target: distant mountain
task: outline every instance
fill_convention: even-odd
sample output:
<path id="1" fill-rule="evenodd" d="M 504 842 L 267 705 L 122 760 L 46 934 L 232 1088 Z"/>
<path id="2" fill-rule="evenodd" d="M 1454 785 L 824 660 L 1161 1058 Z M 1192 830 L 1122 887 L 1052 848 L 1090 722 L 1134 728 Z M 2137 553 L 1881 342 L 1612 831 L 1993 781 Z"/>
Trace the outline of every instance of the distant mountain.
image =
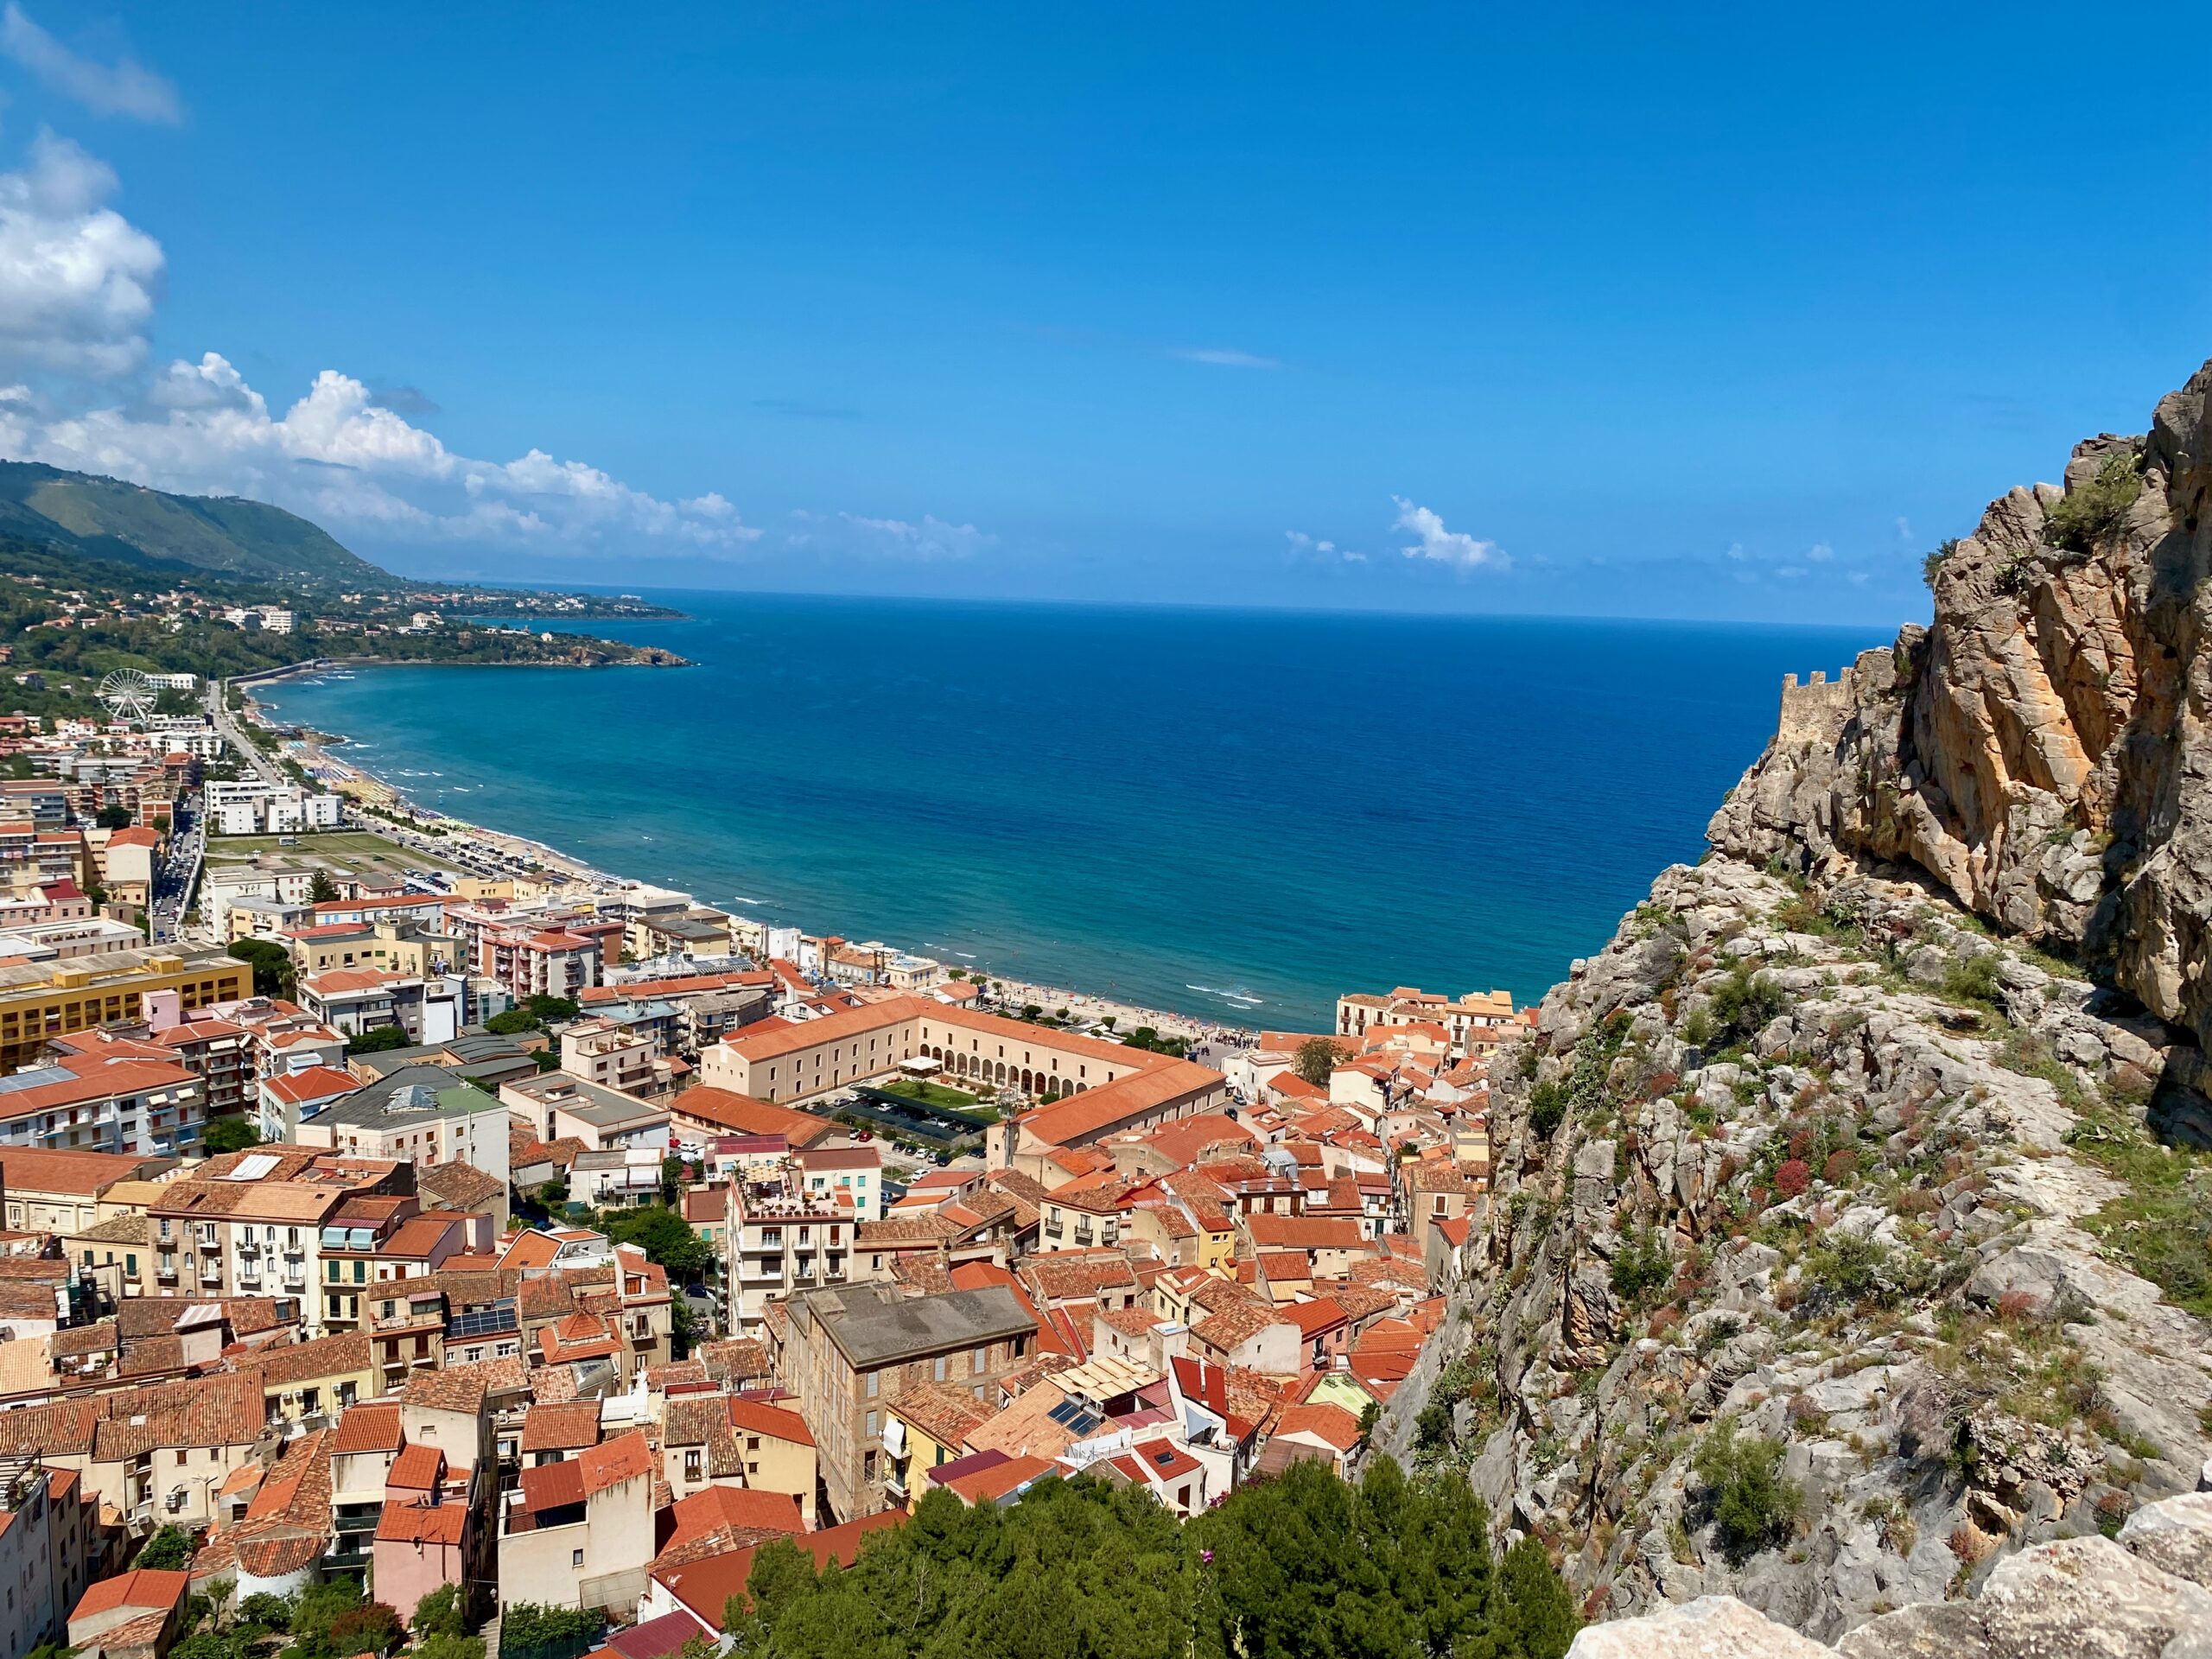
<path id="1" fill-rule="evenodd" d="M 281 508 L 238 498 L 184 496 L 35 463 L 0 461 L 0 533 L 48 543 L 106 561 L 175 573 L 196 569 L 308 588 L 393 582 L 392 575 L 350 551 L 318 526 Z"/>

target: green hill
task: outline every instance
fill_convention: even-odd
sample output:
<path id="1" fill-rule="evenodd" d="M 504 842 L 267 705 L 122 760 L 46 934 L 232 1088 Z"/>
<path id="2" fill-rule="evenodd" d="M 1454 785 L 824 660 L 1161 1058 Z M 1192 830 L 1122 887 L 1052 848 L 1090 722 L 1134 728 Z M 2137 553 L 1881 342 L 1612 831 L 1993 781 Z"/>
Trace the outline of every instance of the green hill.
<path id="1" fill-rule="evenodd" d="M 115 563 L 168 571 L 200 570 L 307 587 L 392 582 L 395 577 L 350 551 L 314 524 L 276 506 L 232 497 L 193 497 L 167 493 L 117 480 L 73 473 L 36 463 L 0 461 L 0 531 Z"/>

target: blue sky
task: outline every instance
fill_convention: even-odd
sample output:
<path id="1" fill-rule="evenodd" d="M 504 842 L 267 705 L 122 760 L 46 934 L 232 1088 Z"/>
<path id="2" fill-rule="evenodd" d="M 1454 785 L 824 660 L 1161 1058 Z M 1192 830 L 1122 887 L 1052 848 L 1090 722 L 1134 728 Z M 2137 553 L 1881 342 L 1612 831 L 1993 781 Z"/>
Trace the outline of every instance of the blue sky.
<path id="1" fill-rule="evenodd" d="M 164 485 L 276 498 L 395 567 L 423 573 L 796 589 L 1884 622 L 1925 614 L 1918 556 L 2012 483 L 2055 476 L 2077 436 L 2142 427 L 2156 398 L 2212 355 L 2212 153 L 2202 130 L 2212 10 L 2177 8 L 2151 36 L 2056 8 L 1779 10 L 1214 7 L 188 7 L 30 0 L 0 26 L 0 351 L 12 359 L 0 449 Z"/>

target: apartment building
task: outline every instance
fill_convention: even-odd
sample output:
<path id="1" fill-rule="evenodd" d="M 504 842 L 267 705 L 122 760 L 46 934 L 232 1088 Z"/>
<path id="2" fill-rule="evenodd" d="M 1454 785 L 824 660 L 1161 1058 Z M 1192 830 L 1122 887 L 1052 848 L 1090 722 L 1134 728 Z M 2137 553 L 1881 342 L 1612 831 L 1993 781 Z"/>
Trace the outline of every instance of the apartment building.
<path id="1" fill-rule="evenodd" d="M 665 1150 L 671 1141 L 669 1111 L 635 1096 L 559 1070 L 501 1081 L 498 1096 L 512 1115 L 524 1122 L 537 1140 L 547 1142 L 565 1138 L 576 1139 L 588 1150 L 607 1150 L 643 1145 Z"/>
<path id="2" fill-rule="evenodd" d="M 769 1302 L 784 1300 L 800 1289 L 841 1284 L 849 1278 L 858 1225 L 849 1197 L 842 1203 L 831 1193 L 810 1191 L 798 1167 L 788 1163 L 762 1179 L 734 1179 L 726 1190 L 722 1274 L 731 1330 L 743 1335 L 758 1331 Z"/>
<path id="3" fill-rule="evenodd" d="M 350 1196 L 412 1192 L 412 1166 L 404 1163 L 342 1157 L 298 1147 L 274 1147 L 213 1158 L 188 1180 L 172 1182 L 148 1207 L 156 1295 L 204 1297 L 253 1294 L 296 1299 L 309 1329 L 320 1329 L 320 1305 L 311 1293 L 321 1279 L 325 1224 Z"/>
<path id="4" fill-rule="evenodd" d="M 133 1154 L 140 1156 L 194 1154 L 200 1144 L 205 1119 L 204 1085 L 193 1071 L 167 1060 L 94 1054 L 67 1054 L 0 1078 L 0 1150 L 24 1147 Z"/>
<path id="5" fill-rule="evenodd" d="M 1356 1039 L 1371 1031 L 1417 1024 L 1433 1024 L 1443 1030 L 1455 1052 L 1467 1053 L 1471 1039 L 1487 1033 L 1503 1033 L 1519 1024 L 1509 992 L 1466 993 L 1455 1000 L 1413 987 L 1398 987 L 1387 995 L 1355 993 L 1339 997 L 1337 1006 L 1337 1030 L 1339 1036 Z"/>
<path id="6" fill-rule="evenodd" d="M 501 1605 L 524 1602 L 561 1607 L 598 1607 L 633 1613 L 656 1550 L 652 1496 L 656 1464 L 644 1432 L 634 1431 L 582 1450 L 576 1457 L 524 1469 L 515 1489 L 503 1495 L 497 1555 Z"/>
<path id="7" fill-rule="evenodd" d="M 222 955 L 181 954 L 169 949 L 120 950 L 52 962 L 0 963 L 0 1073 L 16 1071 L 35 1060 L 49 1038 L 141 1019 L 143 999 L 150 993 L 175 992 L 181 1009 L 198 1010 L 251 994 L 251 969 L 243 963 Z"/>
<path id="8" fill-rule="evenodd" d="M 298 1144 L 372 1160 L 405 1161 L 424 1167 L 463 1161 L 504 1181 L 509 1171 L 511 1114 L 497 1096 L 467 1083 L 456 1072 L 435 1065 L 411 1065 L 400 1068 L 319 1109 L 297 1125 Z"/>
<path id="9" fill-rule="evenodd" d="M 351 1037 L 385 1026 L 397 1026 L 405 1030 L 412 1044 L 432 1044 L 453 1040 L 469 1020 L 467 982 L 456 976 L 395 972 L 372 969 L 335 969 L 302 979 L 297 987 L 299 1006 L 315 1020 Z"/>
<path id="10" fill-rule="evenodd" d="M 734 970 L 611 982 L 588 988 L 579 998 L 585 1013 L 631 1020 L 644 1005 L 660 1004 L 674 1010 L 673 1035 L 664 1042 L 664 1052 L 694 1058 L 725 1035 L 769 1016 L 772 1009 L 774 976 L 761 970 Z"/>
<path id="11" fill-rule="evenodd" d="M 571 1022 L 562 1030 L 560 1044 L 561 1071 L 596 1084 L 644 1098 L 672 1093 L 677 1074 L 664 1058 L 661 1041 L 652 1031 L 604 1016 L 589 1016 Z"/>
<path id="12" fill-rule="evenodd" d="M 211 1118 L 244 1115 L 255 1106 L 257 1066 L 252 1033 L 210 1013 L 207 1017 L 164 1024 L 157 1015 L 148 1040 L 202 1079 L 206 1115 Z"/>
<path id="13" fill-rule="evenodd" d="M 366 922 L 320 922 L 289 931 L 278 941 L 287 946 L 299 975 L 308 977 L 335 969 L 363 968 L 413 976 L 449 973 L 465 960 L 463 943 L 453 936 L 424 931 L 418 923 L 389 921 Z"/>
<path id="14" fill-rule="evenodd" d="M 175 1158 L 138 1154 L 0 1147 L 0 1192 L 4 1192 L 5 1227 L 11 1232 L 51 1233 L 68 1239 L 105 1220 L 101 1202 L 119 1183 L 157 1179 L 176 1168 Z"/>
<path id="15" fill-rule="evenodd" d="M 884 1484 L 893 1470 L 886 1439 L 890 1408 L 908 1387 L 931 1383 L 966 1389 L 980 1399 L 990 1397 L 1001 1379 L 1032 1362 L 1038 1326 L 1014 1291 L 1001 1283 L 927 1296 L 907 1296 L 885 1283 L 803 1290 L 791 1298 L 777 1363 L 779 1382 L 798 1397 L 802 1414 L 814 1433 L 823 1489 L 836 1519 L 847 1522 L 891 1506 Z"/>

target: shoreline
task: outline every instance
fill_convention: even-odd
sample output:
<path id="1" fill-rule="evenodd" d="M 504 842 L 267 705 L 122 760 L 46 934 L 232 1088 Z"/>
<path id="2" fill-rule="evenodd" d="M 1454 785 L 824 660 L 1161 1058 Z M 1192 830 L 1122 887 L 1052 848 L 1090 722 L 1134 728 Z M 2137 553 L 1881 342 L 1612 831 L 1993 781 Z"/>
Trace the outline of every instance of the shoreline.
<path id="1" fill-rule="evenodd" d="M 572 881 L 615 883 L 639 879 L 599 868 L 541 840 L 492 828 L 423 806 L 405 787 L 341 757 L 337 750 L 353 742 L 346 734 L 317 730 L 297 740 L 302 764 L 381 793 L 378 806 L 408 815 L 416 833 L 463 837 L 487 849 L 502 860 L 530 864 Z M 1131 1032 L 1147 1027 L 1161 1036 L 1202 1043 L 1213 1035 L 1226 1035 L 1231 1041 L 1256 1038 L 1259 1027 L 1134 1003 L 1074 988 L 1002 975 L 980 964 L 960 963 L 967 981 L 987 980 L 998 1007 L 1037 1005 L 1051 1014 L 1065 1007 L 1076 1016 L 1070 1024 L 1076 1028 L 1111 1017 L 1116 1030 Z M 270 722 L 253 690 L 301 676 L 355 664 L 404 668 L 455 666 L 512 667 L 652 666 L 656 664 L 467 664 L 346 658 L 316 660 L 264 671 L 249 684 L 234 677 L 247 698 L 247 717 L 265 727 Z M 349 797 L 357 816 L 371 829 L 382 815 Z"/>

